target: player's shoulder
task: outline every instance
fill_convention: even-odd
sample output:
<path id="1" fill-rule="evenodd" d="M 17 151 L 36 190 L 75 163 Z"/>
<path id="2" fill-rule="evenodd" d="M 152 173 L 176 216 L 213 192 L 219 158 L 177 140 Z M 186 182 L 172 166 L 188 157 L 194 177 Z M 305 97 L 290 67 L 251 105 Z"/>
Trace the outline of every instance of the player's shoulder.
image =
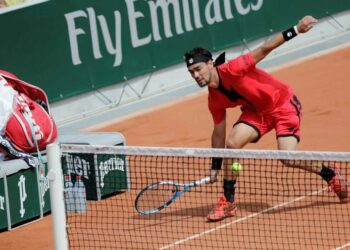
<path id="1" fill-rule="evenodd" d="M 238 55 L 235 57 L 227 61 L 227 65 L 228 64 L 235 62 L 242 61 L 247 62 L 252 60 L 253 58 L 252 54 L 251 52 L 248 52 Z"/>
<path id="2" fill-rule="evenodd" d="M 251 53 L 249 51 L 248 53 L 242 54 L 230 60 L 226 63 L 222 65 L 222 66 L 219 70 L 220 73 L 223 78 L 241 77 L 250 70 L 254 69 L 256 64 Z"/>

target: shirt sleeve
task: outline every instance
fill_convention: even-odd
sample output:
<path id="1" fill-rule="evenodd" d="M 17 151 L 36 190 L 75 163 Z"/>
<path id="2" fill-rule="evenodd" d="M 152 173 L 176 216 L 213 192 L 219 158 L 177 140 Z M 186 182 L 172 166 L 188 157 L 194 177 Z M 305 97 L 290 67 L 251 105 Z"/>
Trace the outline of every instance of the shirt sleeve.
<path id="1" fill-rule="evenodd" d="M 256 63 L 251 53 L 249 52 L 229 61 L 225 64 L 227 72 L 228 73 L 234 76 L 241 76 L 243 75 L 249 71 L 255 68 Z"/>

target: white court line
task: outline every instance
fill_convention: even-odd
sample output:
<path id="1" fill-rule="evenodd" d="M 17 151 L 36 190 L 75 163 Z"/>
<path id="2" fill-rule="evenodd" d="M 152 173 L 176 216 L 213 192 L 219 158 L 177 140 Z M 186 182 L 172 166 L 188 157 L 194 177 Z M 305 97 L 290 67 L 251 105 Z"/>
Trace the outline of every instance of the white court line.
<path id="1" fill-rule="evenodd" d="M 339 250 L 347 248 L 345 247 L 350 247 L 350 243 L 347 243 L 343 245 L 333 249 L 331 250 Z"/>
<path id="2" fill-rule="evenodd" d="M 274 206 L 263 210 L 238 219 L 222 225 L 208 230 L 188 237 L 180 240 L 178 240 L 170 244 L 161 247 L 159 250 L 169 249 L 178 245 L 186 242 L 200 237 L 222 229 L 227 227 L 238 223 L 249 219 L 278 208 L 286 206 L 290 204 L 304 199 L 310 196 L 316 195 L 328 189 L 328 187 L 326 187 L 320 190 L 316 191 L 315 191 L 304 196 L 298 197 L 294 199 Z"/>

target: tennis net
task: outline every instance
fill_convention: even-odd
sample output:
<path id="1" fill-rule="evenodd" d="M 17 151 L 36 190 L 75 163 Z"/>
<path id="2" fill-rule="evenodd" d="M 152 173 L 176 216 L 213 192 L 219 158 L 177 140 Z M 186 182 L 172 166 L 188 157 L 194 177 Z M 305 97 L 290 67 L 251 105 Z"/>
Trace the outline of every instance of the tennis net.
<path id="1" fill-rule="evenodd" d="M 330 191 L 326 182 L 318 175 L 309 171 L 284 165 L 294 163 L 310 170 L 312 165 L 340 166 L 342 177 L 349 176 L 350 153 L 255 150 L 135 147 L 111 147 L 80 145 L 49 145 L 48 150 L 49 178 L 51 185 L 64 183 L 64 189 L 59 192 L 51 186 L 52 212 L 56 233 L 55 240 L 67 233 L 69 249 L 255 249 L 341 249 L 350 245 L 350 205 L 341 203 L 335 193 Z M 222 169 L 218 181 L 212 184 L 205 184 L 194 187 L 183 194 L 161 211 L 149 214 L 140 214 L 135 208 L 135 199 L 142 189 L 151 184 L 161 181 L 174 181 L 178 183 L 191 183 L 209 175 L 212 157 L 224 158 L 223 165 L 238 161 L 243 168 L 239 173 L 235 195 L 235 203 L 238 209 L 236 215 L 217 222 L 208 222 L 207 216 L 223 194 Z M 162 192 L 141 198 L 147 208 L 153 207 L 155 200 L 164 199 Z M 64 219 L 57 219 L 58 214 L 64 215 Z M 64 178 L 57 173 L 61 168 Z M 63 196 L 64 204 L 58 204 Z M 176 191 L 170 189 L 170 196 Z"/>

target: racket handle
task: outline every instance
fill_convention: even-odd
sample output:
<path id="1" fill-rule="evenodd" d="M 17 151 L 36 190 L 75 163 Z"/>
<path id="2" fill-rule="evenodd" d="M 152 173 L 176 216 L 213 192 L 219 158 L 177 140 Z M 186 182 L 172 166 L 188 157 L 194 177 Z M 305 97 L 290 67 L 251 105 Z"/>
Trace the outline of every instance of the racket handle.
<path id="1" fill-rule="evenodd" d="M 198 180 L 195 182 L 195 186 L 197 186 L 205 183 L 209 183 L 210 181 L 210 177 L 209 176 L 207 177 L 200 179 L 202 180 Z"/>

